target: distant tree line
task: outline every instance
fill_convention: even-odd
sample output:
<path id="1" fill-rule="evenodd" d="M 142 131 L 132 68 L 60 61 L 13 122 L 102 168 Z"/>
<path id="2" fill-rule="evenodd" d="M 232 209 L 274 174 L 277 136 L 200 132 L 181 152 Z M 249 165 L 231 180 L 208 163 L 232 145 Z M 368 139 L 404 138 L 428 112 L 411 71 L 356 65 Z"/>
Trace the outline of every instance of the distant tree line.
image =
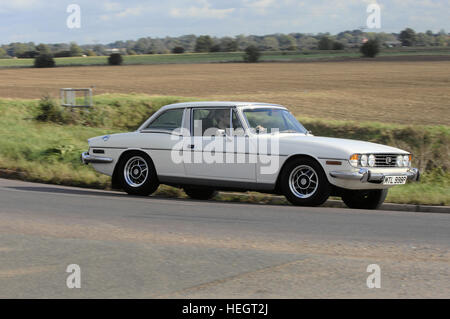
<path id="1" fill-rule="evenodd" d="M 360 48 L 367 40 L 375 40 L 382 46 L 388 47 L 397 46 L 450 46 L 450 35 L 443 30 L 437 33 L 429 31 L 416 33 L 413 29 L 408 28 L 398 33 L 380 33 L 364 32 L 360 30 L 346 31 L 333 35 L 328 33 L 310 34 L 297 33 L 283 34 L 274 34 L 262 36 L 250 35 L 240 35 L 233 37 L 212 37 L 208 35 L 186 35 L 178 37 L 153 38 L 147 37 L 136 40 L 118 41 L 107 44 L 101 44 L 79 45 L 75 43 L 37 44 L 32 42 L 24 43 L 12 43 L 0 46 L 0 58 L 16 57 L 21 58 L 33 58 L 42 54 L 48 54 L 58 57 L 109 55 L 118 51 L 122 54 L 134 55 L 139 54 L 156 54 L 194 52 L 227 52 L 244 51 L 249 47 L 256 48 L 260 51 L 292 51 L 315 50 L 341 50 L 349 48 Z"/>

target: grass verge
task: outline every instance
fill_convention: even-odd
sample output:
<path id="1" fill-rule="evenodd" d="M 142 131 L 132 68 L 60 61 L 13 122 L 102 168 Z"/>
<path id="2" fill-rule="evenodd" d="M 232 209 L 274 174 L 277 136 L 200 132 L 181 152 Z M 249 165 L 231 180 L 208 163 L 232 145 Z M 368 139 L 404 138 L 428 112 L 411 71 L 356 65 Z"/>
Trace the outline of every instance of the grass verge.
<path id="1" fill-rule="evenodd" d="M 162 106 L 166 104 L 191 100 L 186 98 L 165 96 L 151 96 L 140 94 L 107 94 L 94 97 L 95 106 L 91 111 L 79 110 L 72 112 L 61 108 L 55 103 L 55 112 L 61 112 L 60 117 L 56 117 L 60 123 L 48 122 L 41 122 L 34 120 L 42 110 L 38 100 L 0 99 L 0 176 L 31 181 L 74 186 L 100 188 L 109 188 L 111 178 L 97 173 L 90 167 L 80 164 L 79 154 L 87 148 L 87 139 L 94 136 L 133 130 L 145 119 Z M 358 123 L 343 121 L 326 121 L 304 118 L 302 122 L 317 135 L 353 138 L 383 143 L 417 151 L 415 163 L 425 171 L 422 182 L 391 188 L 387 202 L 438 205 L 450 205 L 450 176 L 448 168 L 450 128 L 446 126 L 407 126 L 379 123 Z M 283 198 L 251 192 L 244 196 L 223 193 L 218 196 L 218 200 L 268 203 L 287 203 Z M 157 191 L 161 195 L 175 197 L 185 196 L 181 190 L 163 186 Z"/>

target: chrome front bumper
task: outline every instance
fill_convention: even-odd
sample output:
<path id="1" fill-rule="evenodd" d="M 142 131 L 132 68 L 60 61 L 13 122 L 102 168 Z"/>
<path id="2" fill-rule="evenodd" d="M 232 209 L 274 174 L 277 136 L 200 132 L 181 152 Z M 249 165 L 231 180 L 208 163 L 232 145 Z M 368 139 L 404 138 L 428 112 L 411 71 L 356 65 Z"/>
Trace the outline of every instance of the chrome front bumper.
<path id="1" fill-rule="evenodd" d="M 96 163 L 112 163 L 113 161 L 113 159 L 112 158 L 96 156 L 89 155 L 88 152 L 83 152 L 81 155 L 81 160 L 83 164 Z"/>
<path id="2" fill-rule="evenodd" d="M 389 176 L 406 176 L 408 180 L 413 181 L 419 181 L 420 176 L 420 172 L 417 168 L 413 168 L 407 169 L 409 170 L 405 172 L 381 173 L 376 173 L 372 172 L 367 168 L 361 168 L 356 172 L 335 171 L 329 173 L 331 177 L 342 179 L 351 180 L 358 180 L 361 182 L 381 183 L 384 179 L 384 177 Z"/>

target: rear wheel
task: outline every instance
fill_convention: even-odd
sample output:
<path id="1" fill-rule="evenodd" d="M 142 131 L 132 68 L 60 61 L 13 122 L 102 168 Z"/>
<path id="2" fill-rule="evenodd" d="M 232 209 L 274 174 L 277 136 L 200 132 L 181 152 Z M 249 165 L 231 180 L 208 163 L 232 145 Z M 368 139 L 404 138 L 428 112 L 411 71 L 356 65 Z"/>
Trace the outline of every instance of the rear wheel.
<path id="1" fill-rule="evenodd" d="M 325 173 L 319 163 L 310 158 L 299 158 L 291 161 L 284 167 L 280 177 L 281 187 L 284 195 L 293 205 L 302 206 L 317 206 L 323 204 L 328 198 L 330 194 L 330 186 L 325 174 Z"/>
<path id="2" fill-rule="evenodd" d="M 342 199 L 346 205 L 350 208 L 361 209 L 377 209 L 381 206 L 385 199 L 388 193 L 388 189 L 381 189 L 377 190 L 345 190 L 342 195 Z"/>
<path id="3" fill-rule="evenodd" d="M 136 195 L 147 196 L 155 192 L 159 185 L 155 169 L 152 161 L 147 154 L 139 152 L 130 152 L 122 158 L 119 164 L 118 171 L 120 183 L 124 191 L 131 195 Z"/>
<path id="4" fill-rule="evenodd" d="M 213 189 L 211 189 L 203 187 L 185 187 L 184 190 L 185 192 L 190 198 L 202 200 L 207 200 L 212 198 L 218 193 Z"/>

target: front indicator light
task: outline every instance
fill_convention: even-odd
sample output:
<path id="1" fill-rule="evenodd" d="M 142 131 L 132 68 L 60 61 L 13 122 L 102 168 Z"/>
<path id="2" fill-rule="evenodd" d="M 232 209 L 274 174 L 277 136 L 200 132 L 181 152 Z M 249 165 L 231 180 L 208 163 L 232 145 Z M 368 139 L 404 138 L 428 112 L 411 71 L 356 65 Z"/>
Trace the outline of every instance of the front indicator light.
<path id="1" fill-rule="evenodd" d="M 358 166 L 359 154 L 355 154 L 351 155 L 349 160 L 350 164 L 354 167 L 357 167 Z"/>

